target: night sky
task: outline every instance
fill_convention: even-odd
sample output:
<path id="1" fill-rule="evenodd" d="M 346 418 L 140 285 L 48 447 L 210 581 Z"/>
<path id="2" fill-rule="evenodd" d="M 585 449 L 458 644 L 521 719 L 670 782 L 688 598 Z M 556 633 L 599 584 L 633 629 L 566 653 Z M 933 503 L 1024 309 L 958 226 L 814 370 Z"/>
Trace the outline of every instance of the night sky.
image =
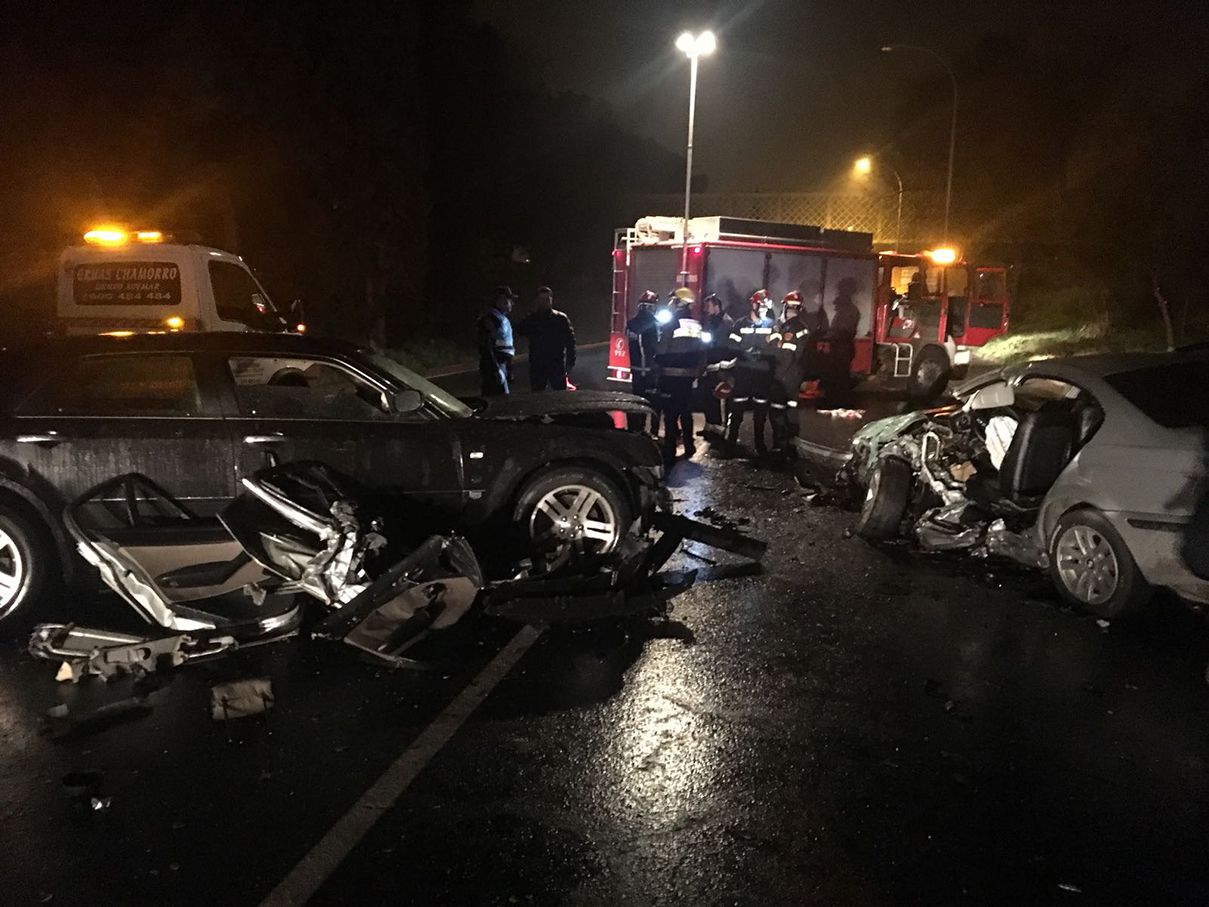
<path id="1" fill-rule="evenodd" d="M 895 142 L 894 123 L 910 93 L 930 84 L 947 93 L 944 71 L 922 54 L 880 54 L 883 43 L 925 44 L 949 58 L 960 72 L 987 34 L 1055 32 L 1085 34 L 1088 42 L 1182 27 L 1184 14 L 1163 15 L 1164 4 L 1045 2 L 959 2 L 904 3 L 899 0 L 745 0 L 741 2 L 673 3 L 633 0 L 565 3 L 558 0 L 480 0 L 479 11 L 514 45 L 533 72 L 554 88 L 586 93 L 609 101 L 630 127 L 676 151 L 683 147 L 687 114 L 688 61 L 672 46 L 680 31 L 712 28 L 718 36 L 719 49 L 700 65 L 695 171 L 709 175 L 709 189 L 734 191 L 810 189 L 842 176 L 855 154 Z M 967 138 L 971 117 L 986 118 L 986 111 L 962 110 Z M 947 134 L 937 135 L 937 155 L 944 156 Z M 1159 51 L 1164 41 L 1158 35 L 1149 45 Z"/>

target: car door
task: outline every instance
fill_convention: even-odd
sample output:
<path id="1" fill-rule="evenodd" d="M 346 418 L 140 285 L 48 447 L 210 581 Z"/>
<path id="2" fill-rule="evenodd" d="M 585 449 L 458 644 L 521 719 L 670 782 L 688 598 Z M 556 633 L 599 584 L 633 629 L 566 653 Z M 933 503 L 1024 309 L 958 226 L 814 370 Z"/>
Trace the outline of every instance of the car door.
<path id="1" fill-rule="evenodd" d="M 243 353 L 224 355 L 220 370 L 229 384 L 231 421 L 240 480 L 271 464 L 315 459 L 350 475 L 369 488 L 403 494 L 431 505 L 446 518 L 455 518 L 463 506 L 460 444 L 452 423 L 417 398 L 418 408 L 401 414 L 392 405 L 395 388 L 360 365 L 334 357 L 270 353 Z"/>
<path id="2" fill-rule="evenodd" d="M 134 352 L 83 355 L 63 363 L 17 408 L 10 424 L 32 487 L 57 510 L 95 485 L 123 473 L 142 473 L 201 516 L 213 515 L 234 495 L 235 464 L 229 432 L 223 421 L 220 403 L 199 378 L 201 372 L 196 356 L 187 352 Z"/>

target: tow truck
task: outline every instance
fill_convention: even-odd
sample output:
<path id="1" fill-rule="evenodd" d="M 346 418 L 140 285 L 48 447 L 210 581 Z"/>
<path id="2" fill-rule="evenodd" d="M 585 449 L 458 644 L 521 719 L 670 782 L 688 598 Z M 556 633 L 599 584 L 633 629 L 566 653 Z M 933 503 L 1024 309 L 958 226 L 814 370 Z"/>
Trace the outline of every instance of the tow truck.
<path id="1" fill-rule="evenodd" d="M 780 317 L 780 300 L 792 289 L 802 293 L 806 313 L 821 308 L 830 319 L 843 281 L 861 317 L 848 370 L 854 384 L 869 380 L 913 398 L 932 399 L 953 379 L 963 378 L 968 369 L 971 349 L 1008 330 L 1010 307 L 1006 269 L 973 265 L 949 247 L 914 253 L 874 251 L 871 233 L 717 216 L 690 218 L 686 243 L 682 217 L 647 216 L 616 232 L 612 256 L 613 278 L 609 381 L 627 382 L 630 378 L 625 323 L 635 313 L 639 296 L 648 289 L 663 294 L 673 287 L 688 286 L 699 303 L 708 295 L 716 294 L 733 318 L 746 314 L 751 293 L 763 287 L 775 302 L 773 318 Z M 823 374 L 807 374 L 800 397 L 813 401 L 824 394 Z M 816 337 L 811 362 L 826 362 L 830 351 L 827 337 Z"/>
<path id="2" fill-rule="evenodd" d="M 114 225 L 102 225 L 86 231 L 82 244 L 67 247 L 60 256 L 57 276 L 55 333 L 123 335 L 159 331 L 233 331 L 304 332 L 306 328 L 299 300 L 293 303 L 287 313 L 280 313 L 241 256 L 213 247 L 176 241 L 160 230 L 130 230 Z"/>

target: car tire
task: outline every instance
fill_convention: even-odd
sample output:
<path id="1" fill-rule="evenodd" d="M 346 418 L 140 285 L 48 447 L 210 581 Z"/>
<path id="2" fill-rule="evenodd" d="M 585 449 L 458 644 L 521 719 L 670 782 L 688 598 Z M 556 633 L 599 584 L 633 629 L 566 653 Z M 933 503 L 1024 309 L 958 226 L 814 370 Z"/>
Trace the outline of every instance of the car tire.
<path id="1" fill-rule="evenodd" d="M 1140 571 L 1125 541 L 1104 515 L 1094 509 L 1086 508 L 1067 513 L 1059 520 L 1051 540 L 1049 552 L 1051 578 L 1060 594 L 1073 605 L 1102 619 L 1114 619 L 1128 616 L 1142 610 L 1152 597 L 1152 588 Z"/>
<path id="2" fill-rule="evenodd" d="M 913 476 L 910 465 L 898 457 L 886 457 L 879 460 L 870 471 L 855 533 L 867 540 L 875 542 L 888 540 L 897 536 L 907 507 Z"/>
<path id="3" fill-rule="evenodd" d="M 20 509 L 0 505 L 0 625 L 4 630 L 19 629 L 25 625 L 56 575 L 56 554 L 44 528 L 38 520 Z"/>
<path id="4" fill-rule="evenodd" d="M 512 519 L 531 553 L 557 557 L 570 550 L 599 554 L 611 552 L 627 533 L 633 520 L 632 506 L 626 496 L 611 479 L 590 467 L 562 466 L 545 469 L 527 481 L 519 492 Z M 578 500 L 578 510 L 572 509 Z"/>
<path id="5" fill-rule="evenodd" d="M 948 358 L 944 351 L 934 346 L 923 349 L 917 357 L 912 370 L 911 383 L 911 395 L 922 401 L 931 401 L 942 393 L 950 380 L 951 368 Z"/>

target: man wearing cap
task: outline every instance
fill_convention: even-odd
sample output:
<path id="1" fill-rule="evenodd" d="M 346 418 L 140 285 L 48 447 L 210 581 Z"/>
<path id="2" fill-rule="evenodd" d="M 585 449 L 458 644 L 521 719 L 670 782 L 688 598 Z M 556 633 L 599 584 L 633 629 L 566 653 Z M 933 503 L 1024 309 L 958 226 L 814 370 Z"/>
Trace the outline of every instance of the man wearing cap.
<path id="1" fill-rule="evenodd" d="M 482 384 L 482 397 L 509 394 L 512 378 L 512 364 L 515 354 L 512 324 L 508 317 L 517 298 L 509 286 L 500 286 L 496 288 L 493 304 L 479 320 L 477 340 L 480 358 L 479 367 Z"/>
<path id="2" fill-rule="evenodd" d="M 566 314 L 554 308 L 552 289 L 544 286 L 538 289 L 535 310 L 523 319 L 517 326 L 517 333 L 530 337 L 529 356 L 531 390 L 536 391 L 547 389 L 566 390 L 569 370 L 574 367 L 576 359 L 576 344 L 574 332 L 570 319 Z"/>

